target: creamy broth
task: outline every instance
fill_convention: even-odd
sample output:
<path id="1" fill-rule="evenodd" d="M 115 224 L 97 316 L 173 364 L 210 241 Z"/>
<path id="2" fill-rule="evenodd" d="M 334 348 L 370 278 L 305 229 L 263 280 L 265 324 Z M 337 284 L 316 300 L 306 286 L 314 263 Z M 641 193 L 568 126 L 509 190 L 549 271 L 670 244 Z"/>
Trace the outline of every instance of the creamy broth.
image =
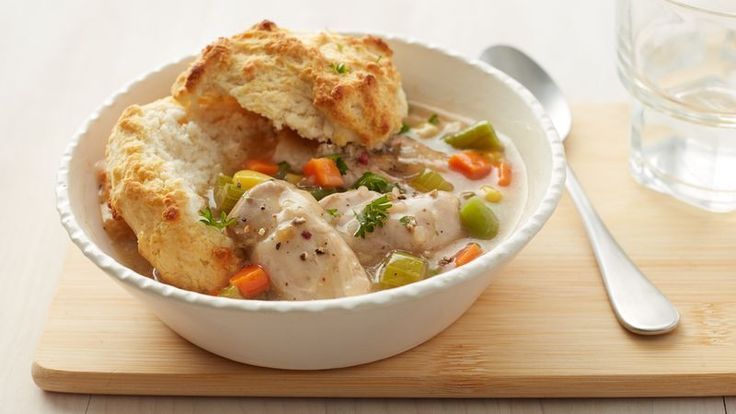
<path id="1" fill-rule="evenodd" d="M 490 250 L 510 234 L 518 223 L 528 196 L 526 169 L 519 153 L 508 136 L 496 131 L 505 147 L 504 155 L 513 167 L 513 180 L 509 186 L 502 188 L 497 186 L 498 170 L 494 168 L 490 175 L 480 180 L 471 180 L 446 166 L 434 167 L 442 170 L 443 176 L 455 186 L 454 192 L 463 200 L 464 195 L 473 194 L 483 198 L 484 194 L 480 187 L 484 185 L 491 185 L 502 192 L 503 198 L 500 203 L 488 203 L 500 222 L 498 235 L 490 240 L 480 240 L 468 237 L 459 239 L 434 252 L 428 260 L 435 263 L 452 256 L 463 247 L 472 242 L 480 244 L 485 252 Z M 438 108 L 411 101 L 410 111 L 405 123 L 412 127 L 406 135 L 437 151 L 450 154 L 458 151 L 441 139 L 446 135 L 457 132 L 474 123 L 474 121 Z M 426 121 L 434 114 L 439 115 L 440 124 L 435 126 Z"/>

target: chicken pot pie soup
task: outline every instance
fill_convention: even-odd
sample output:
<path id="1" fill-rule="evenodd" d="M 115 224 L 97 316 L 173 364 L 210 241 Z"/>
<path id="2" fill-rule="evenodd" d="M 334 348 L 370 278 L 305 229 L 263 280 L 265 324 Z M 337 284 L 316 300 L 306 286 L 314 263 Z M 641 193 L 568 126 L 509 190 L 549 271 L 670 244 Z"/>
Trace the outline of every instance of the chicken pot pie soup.
<path id="1" fill-rule="evenodd" d="M 134 270 L 181 288 L 241 300 L 312 300 L 358 295 L 416 282 L 462 266 L 489 250 L 514 229 L 527 194 L 525 168 L 512 142 L 485 120 L 470 120 L 442 109 L 406 101 L 388 46 L 378 38 L 345 36 L 328 33 L 295 34 L 264 21 L 248 31 L 210 45 L 171 88 L 173 96 L 125 110 L 112 133 L 100 171 L 102 218 L 106 229 Z"/>

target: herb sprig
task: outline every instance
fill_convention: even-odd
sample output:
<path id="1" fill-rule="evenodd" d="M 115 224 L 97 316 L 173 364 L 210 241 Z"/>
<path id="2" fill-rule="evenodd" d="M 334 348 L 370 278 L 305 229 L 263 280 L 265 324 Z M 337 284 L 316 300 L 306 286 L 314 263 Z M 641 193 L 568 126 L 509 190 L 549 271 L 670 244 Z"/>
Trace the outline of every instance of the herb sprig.
<path id="1" fill-rule="evenodd" d="M 355 237 L 365 238 L 366 234 L 374 231 L 378 227 L 383 227 L 389 216 L 388 211 L 392 206 L 387 196 L 385 195 L 377 198 L 366 205 L 360 213 L 354 213 L 356 219 L 360 225 L 354 234 Z"/>
<path id="2" fill-rule="evenodd" d="M 395 185 L 390 182 L 389 180 L 382 176 L 369 171 L 365 173 L 353 184 L 352 188 L 358 188 L 364 186 L 371 191 L 375 191 L 381 193 L 386 193 L 391 192 Z"/>
<path id="3" fill-rule="evenodd" d="M 277 164 L 278 166 L 278 170 L 275 176 L 275 178 L 282 179 L 284 179 L 286 175 L 293 172 L 293 171 L 290 164 L 286 161 L 282 161 Z"/>
<path id="4" fill-rule="evenodd" d="M 209 207 L 205 207 L 204 209 L 199 211 L 200 217 L 199 221 L 209 226 L 215 227 L 220 230 L 224 229 L 236 223 L 236 220 L 233 218 L 228 218 L 224 211 L 220 211 L 220 218 L 214 218 L 213 213 Z"/>
<path id="5" fill-rule="evenodd" d="M 336 63 L 332 62 L 334 63 L 330 63 L 330 67 L 335 73 L 340 74 L 345 74 L 350 72 L 350 68 L 343 63 Z"/>
<path id="6" fill-rule="evenodd" d="M 342 176 L 346 175 L 349 170 L 349 168 L 347 164 L 341 156 L 337 154 L 333 154 L 326 157 L 334 161 L 339 171 Z"/>
<path id="7" fill-rule="evenodd" d="M 417 222 L 415 217 L 413 216 L 404 216 L 399 219 L 400 223 L 410 230 L 416 227 L 417 226 Z"/>
<path id="8" fill-rule="evenodd" d="M 440 121 L 438 115 L 439 114 L 434 113 L 428 118 L 428 122 L 433 125 L 439 125 Z"/>
<path id="9" fill-rule="evenodd" d="M 407 124 L 406 123 L 402 123 L 401 129 L 399 130 L 398 134 L 404 134 L 410 131 L 411 129 L 411 127 Z"/>

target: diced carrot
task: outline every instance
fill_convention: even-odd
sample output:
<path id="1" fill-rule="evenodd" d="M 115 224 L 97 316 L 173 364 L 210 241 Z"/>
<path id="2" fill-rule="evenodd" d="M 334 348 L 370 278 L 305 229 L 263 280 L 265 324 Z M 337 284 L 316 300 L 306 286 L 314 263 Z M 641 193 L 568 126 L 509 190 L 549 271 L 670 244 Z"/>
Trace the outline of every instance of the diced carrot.
<path id="1" fill-rule="evenodd" d="M 451 156 L 448 163 L 450 168 L 461 173 L 470 179 L 477 180 L 485 177 L 490 174 L 492 167 L 490 159 L 482 153 L 475 151 L 470 150 L 466 151 L 460 152 Z"/>
<path id="2" fill-rule="evenodd" d="M 344 186 L 344 181 L 334 160 L 327 158 L 313 158 L 308 161 L 303 170 L 304 175 L 312 180 L 321 187 L 326 188 L 335 188 Z"/>
<path id="3" fill-rule="evenodd" d="M 482 254 L 482 250 L 477 243 L 470 243 L 456 254 L 454 261 L 457 268 L 464 265 L 478 257 Z"/>
<path id="4" fill-rule="evenodd" d="M 244 298 L 253 298 L 267 291 L 270 286 L 270 280 L 264 269 L 259 265 L 250 265 L 243 268 L 230 278 L 230 283 L 234 286 L 236 286 Z"/>
<path id="5" fill-rule="evenodd" d="M 277 164 L 270 161 L 264 160 L 252 159 L 246 161 L 244 165 L 244 169 L 256 171 L 264 174 L 272 176 L 278 173 L 279 167 Z"/>
<path id="6" fill-rule="evenodd" d="M 512 180 L 512 170 L 510 164 L 503 160 L 499 165 L 498 170 L 498 179 L 497 184 L 504 187 L 510 185 Z"/>

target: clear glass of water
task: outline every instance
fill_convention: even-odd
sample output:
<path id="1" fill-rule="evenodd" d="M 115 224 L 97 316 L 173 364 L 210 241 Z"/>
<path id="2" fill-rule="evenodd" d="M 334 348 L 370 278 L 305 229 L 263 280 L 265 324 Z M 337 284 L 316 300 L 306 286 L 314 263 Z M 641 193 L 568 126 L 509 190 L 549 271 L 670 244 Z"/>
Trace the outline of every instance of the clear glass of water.
<path id="1" fill-rule="evenodd" d="M 633 97 L 630 166 L 633 176 L 643 185 L 704 209 L 721 212 L 736 210 L 736 0 L 617 0 L 617 43 L 619 77 Z"/>

